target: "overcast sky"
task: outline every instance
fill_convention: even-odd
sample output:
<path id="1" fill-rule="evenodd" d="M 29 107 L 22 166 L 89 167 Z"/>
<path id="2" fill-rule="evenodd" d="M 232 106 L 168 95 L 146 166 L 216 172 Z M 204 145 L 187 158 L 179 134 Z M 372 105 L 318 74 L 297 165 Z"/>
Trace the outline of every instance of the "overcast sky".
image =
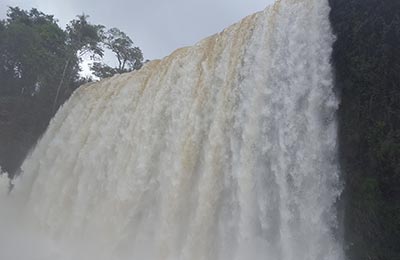
<path id="1" fill-rule="evenodd" d="M 29 9 L 34 7 L 47 14 L 53 14 L 59 21 L 60 26 L 64 26 L 78 14 L 84 13 L 90 15 L 89 20 L 93 23 L 102 24 L 109 28 L 116 27 L 128 34 L 137 46 L 141 48 L 146 59 L 162 58 L 178 48 L 183 46 L 192 45 L 203 38 L 218 32 L 233 23 L 257 11 L 263 10 L 266 6 L 271 4 L 275 0 L 0 0 L 0 17 L 4 18 L 8 6 L 18 6 L 24 9 Z"/>

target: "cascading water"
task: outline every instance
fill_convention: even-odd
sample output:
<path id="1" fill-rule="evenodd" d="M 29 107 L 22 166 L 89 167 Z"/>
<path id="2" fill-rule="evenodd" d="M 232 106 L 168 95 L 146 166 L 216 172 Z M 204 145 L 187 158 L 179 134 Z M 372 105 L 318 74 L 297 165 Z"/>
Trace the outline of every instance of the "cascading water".
<path id="1" fill-rule="evenodd" d="M 2 195 L 2 202 L 23 206 L 16 214 L 24 216 L 26 226 L 49 239 L 44 245 L 52 247 L 50 259 L 99 259 L 194 259 L 342 260 L 342 250 L 334 235 L 336 224 L 335 202 L 340 192 L 336 152 L 337 144 L 335 114 L 338 102 L 333 92 L 333 81 L 330 60 L 333 37 L 328 19 L 329 7 L 327 0 L 282 0 L 192 47 L 180 49 L 161 61 L 152 61 L 138 71 L 80 87 L 56 115 L 42 139 L 23 165 L 23 173 L 10 196 Z M 61 244 L 68 245 L 68 249 L 61 249 Z M 35 259 L 34 252 L 28 258 Z"/>

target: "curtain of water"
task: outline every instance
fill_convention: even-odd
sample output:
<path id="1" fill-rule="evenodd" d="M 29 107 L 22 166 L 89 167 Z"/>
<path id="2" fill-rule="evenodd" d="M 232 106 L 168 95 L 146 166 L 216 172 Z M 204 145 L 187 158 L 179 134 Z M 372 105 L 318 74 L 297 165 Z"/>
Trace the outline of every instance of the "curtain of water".
<path id="1" fill-rule="evenodd" d="M 161 61 L 152 61 L 138 71 L 80 87 L 57 114 L 30 157 L 23 163 L 23 174 L 11 196 L 25 207 L 21 212 L 39 232 L 54 241 L 64 241 L 83 259 L 83 251 L 92 256 L 94 251 L 107 259 L 204 259 L 341 260 L 341 249 L 334 236 L 336 221 L 335 202 L 340 192 L 336 151 L 337 142 L 335 113 L 338 103 L 333 91 L 333 81 L 330 60 L 333 37 L 328 19 L 329 7 L 326 0 L 282 0 L 192 47 L 179 49 Z M 55 249 L 52 258 L 70 259 Z M 52 243 L 46 242 L 47 247 L 56 248 Z"/>

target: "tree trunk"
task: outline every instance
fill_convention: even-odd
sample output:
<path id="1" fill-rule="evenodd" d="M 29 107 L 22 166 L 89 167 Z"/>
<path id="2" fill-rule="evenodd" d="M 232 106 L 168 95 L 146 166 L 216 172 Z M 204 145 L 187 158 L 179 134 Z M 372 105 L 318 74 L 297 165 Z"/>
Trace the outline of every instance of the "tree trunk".
<path id="1" fill-rule="evenodd" d="M 70 57 L 66 62 L 66 64 L 65 64 L 63 72 L 62 77 L 58 86 L 56 94 L 53 105 L 53 112 L 54 114 L 57 106 L 58 98 L 60 91 L 61 88 L 65 78 L 66 71 L 70 61 Z"/>

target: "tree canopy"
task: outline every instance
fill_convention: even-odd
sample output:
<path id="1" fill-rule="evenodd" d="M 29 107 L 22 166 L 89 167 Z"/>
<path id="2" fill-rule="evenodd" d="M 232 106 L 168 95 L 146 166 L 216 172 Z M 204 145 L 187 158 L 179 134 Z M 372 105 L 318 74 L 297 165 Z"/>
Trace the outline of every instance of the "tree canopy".
<path id="1" fill-rule="evenodd" d="M 102 33 L 102 42 L 105 47 L 115 54 L 118 62 L 118 66 L 113 68 L 103 63 L 99 62 L 95 62 L 91 68 L 96 76 L 103 78 L 111 76 L 117 73 L 122 73 L 134 70 L 140 69 L 143 64 L 143 55 L 140 49 L 134 46 L 133 42 L 130 37 L 123 32 L 116 28 L 112 28 Z"/>
<path id="2" fill-rule="evenodd" d="M 49 121 L 57 110 L 78 86 L 94 79 L 82 77 L 80 65 L 84 59 L 91 59 L 96 62 L 92 67 L 92 73 L 101 79 L 116 74 L 138 69 L 142 66 L 143 56 L 141 50 L 133 45 L 133 41 L 123 32 L 116 28 L 107 30 L 104 26 L 90 23 L 89 16 L 83 14 L 70 21 L 65 29 L 61 28 L 53 15 L 46 14 L 36 9 L 24 10 L 17 7 L 9 7 L 6 19 L 0 20 L 0 132 L 0 164 L 7 172 L 14 173 L 30 148 L 44 131 Z M 114 54 L 118 62 L 118 66 L 114 68 L 101 61 L 107 49 Z"/>

